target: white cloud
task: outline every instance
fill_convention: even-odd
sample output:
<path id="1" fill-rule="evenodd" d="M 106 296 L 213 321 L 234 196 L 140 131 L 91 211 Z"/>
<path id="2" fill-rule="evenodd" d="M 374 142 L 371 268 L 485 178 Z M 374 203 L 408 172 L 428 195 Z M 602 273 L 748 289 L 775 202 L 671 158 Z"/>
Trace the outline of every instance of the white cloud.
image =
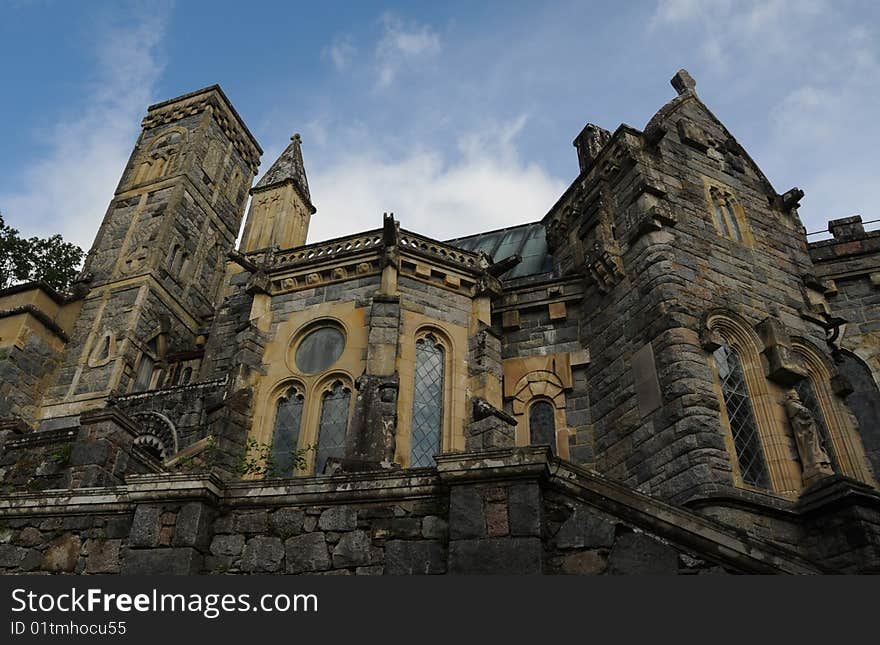
<path id="1" fill-rule="evenodd" d="M 388 87 L 394 80 L 402 69 L 412 67 L 421 61 L 427 60 L 441 51 L 441 42 L 438 34 L 429 26 L 416 23 L 405 23 L 394 14 L 386 13 L 381 18 L 383 33 L 376 47 L 377 77 L 377 87 L 382 88 Z"/>
<path id="2" fill-rule="evenodd" d="M 47 147 L 47 153 L 24 168 L 18 191 L 0 195 L 4 218 L 26 236 L 58 233 L 87 250 L 90 246 L 135 142 L 145 107 L 152 102 L 154 86 L 164 66 L 157 54 L 165 26 L 164 12 L 152 6 L 141 13 L 123 18 L 108 16 L 103 24 L 96 22 L 92 37 L 97 46 L 94 80 L 85 90 L 86 99 L 78 110 L 68 112 L 40 135 Z"/>
<path id="3" fill-rule="evenodd" d="M 525 123 L 525 116 L 508 123 L 487 125 L 484 129 L 464 135 L 457 141 L 461 156 L 451 164 L 436 152 L 424 149 L 415 150 L 398 159 L 380 159 L 368 153 L 358 154 L 320 166 L 313 163 L 309 169 L 310 189 L 318 211 L 311 219 L 309 241 L 315 241 L 380 227 L 382 212 L 393 212 L 403 227 L 441 240 L 541 219 L 566 186 L 537 165 L 525 163 L 517 152 L 514 139 Z M 366 145 L 343 145 L 345 150 L 370 150 Z"/>
<path id="4" fill-rule="evenodd" d="M 357 51 L 350 37 L 346 36 L 336 36 L 330 44 L 322 50 L 322 57 L 331 61 L 336 70 L 341 72 L 347 70 L 350 66 L 357 52 Z"/>

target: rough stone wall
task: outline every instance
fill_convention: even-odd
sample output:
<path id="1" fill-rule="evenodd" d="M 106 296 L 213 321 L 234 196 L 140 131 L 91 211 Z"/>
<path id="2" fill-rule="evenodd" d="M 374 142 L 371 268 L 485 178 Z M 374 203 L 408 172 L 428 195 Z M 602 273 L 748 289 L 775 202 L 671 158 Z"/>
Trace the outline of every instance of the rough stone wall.
<path id="1" fill-rule="evenodd" d="M 817 278 L 825 282 L 827 298 L 834 315 L 845 320 L 838 343 L 845 351 L 838 359 L 838 368 L 854 391 L 847 397 L 847 403 L 855 415 L 866 452 L 876 478 L 880 472 L 880 424 L 876 423 L 880 415 L 880 392 L 877 385 L 880 380 L 880 283 L 880 274 L 877 270 L 880 259 L 880 231 L 865 231 L 860 216 L 828 222 L 834 239 L 811 243 L 809 251 L 814 264 Z"/>
<path id="2" fill-rule="evenodd" d="M 60 362 L 61 352 L 61 341 L 52 342 L 36 331 L 30 330 L 19 336 L 16 342 L 0 347 L 0 419 L 9 418 L 20 418 L 31 424 L 36 415 L 37 405 Z M 29 321 L 31 325 L 42 325 L 37 321 Z M 31 316 L 22 313 L 22 318 Z"/>
<path id="3" fill-rule="evenodd" d="M 596 467 L 603 473 L 665 499 L 681 501 L 720 487 L 733 488 L 732 462 L 724 440 L 714 374 L 700 339 L 701 321 L 708 312 L 718 309 L 736 313 L 753 326 L 770 317 L 778 319 L 790 335 L 801 337 L 819 347 L 825 346 L 823 329 L 801 315 L 806 307 L 804 277 L 811 269 L 802 228 L 794 210 L 784 211 L 767 181 L 728 132 L 691 93 L 687 91 L 661 110 L 642 134 L 622 126 L 547 218 L 547 225 L 566 232 L 556 257 L 564 271 L 583 263 L 589 282 L 581 313 L 581 342 L 591 351 L 587 373 L 595 435 Z M 746 224 L 743 243 L 728 239 L 715 228 L 707 187 L 718 184 L 734 194 Z M 781 448 L 793 462 L 797 459 L 792 439 Z M 651 353 L 651 360 L 640 364 L 635 360 L 639 351 Z"/>

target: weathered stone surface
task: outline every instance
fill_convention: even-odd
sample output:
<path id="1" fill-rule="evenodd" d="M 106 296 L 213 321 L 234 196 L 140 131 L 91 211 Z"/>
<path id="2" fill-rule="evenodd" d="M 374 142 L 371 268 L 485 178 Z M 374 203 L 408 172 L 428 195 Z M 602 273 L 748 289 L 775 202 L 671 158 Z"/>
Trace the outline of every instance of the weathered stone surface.
<path id="1" fill-rule="evenodd" d="M 210 512 L 205 504 L 197 502 L 190 502 L 182 506 L 176 517 L 172 542 L 174 546 L 191 546 L 202 547 L 208 543 L 208 530 L 210 525 L 209 516 Z"/>
<path id="2" fill-rule="evenodd" d="M 129 546 L 136 547 L 153 547 L 158 545 L 159 541 L 161 507 L 154 505 L 139 505 L 135 511 L 129 538 Z"/>
<path id="3" fill-rule="evenodd" d="M 233 515 L 233 531 L 243 533 L 262 533 L 266 531 L 268 527 L 268 515 L 266 510 L 258 510 L 256 511 L 248 511 L 238 512 Z"/>
<path id="4" fill-rule="evenodd" d="M 72 572 L 76 566 L 79 557 L 81 546 L 81 542 L 78 536 L 70 534 L 66 534 L 57 538 L 51 542 L 43 555 L 41 565 L 41 569 L 54 573 Z"/>
<path id="5" fill-rule="evenodd" d="M 202 556 L 197 550 L 191 547 L 179 547 L 177 548 L 140 549 L 129 549 L 124 553 L 123 560 L 122 574 L 127 575 L 193 575 L 200 572 L 202 564 Z"/>
<path id="6" fill-rule="evenodd" d="M 357 528 L 357 510 L 351 507 L 342 505 L 330 507 L 322 513 L 318 522 L 318 527 L 323 531 L 349 531 Z"/>
<path id="7" fill-rule="evenodd" d="M 244 547 L 245 541 L 244 536 L 237 534 L 232 535 L 216 535 L 213 539 L 210 546 L 210 552 L 215 555 L 220 556 L 236 556 L 240 555 Z"/>
<path id="8" fill-rule="evenodd" d="M 483 499 L 476 488 L 468 486 L 456 486 L 451 489 L 450 494 L 449 529 L 451 539 L 461 539 L 481 537 L 486 536 L 486 521 L 483 506 Z"/>
<path id="9" fill-rule="evenodd" d="M 473 574 L 477 575 L 496 574 L 525 575 L 542 573 L 542 546 L 539 538 L 516 537 L 471 539 L 451 541 L 449 547 L 449 574 Z"/>
<path id="10" fill-rule="evenodd" d="M 606 567 L 606 558 L 596 551 L 592 550 L 587 550 L 569 554 L 563 557 L 560 567 L 560 572 L 564 574 L 581 575 L 597 575 L 603 573 Z"/>
<path id="11" fill-rule="evenodd" d="M 510 534 L 514 536 L 540 536 L 542 515 L 540 487 L 536 484 L 518 484 L 510 487 L 508 493 L 508 509 Z"/>
<path id="12" fill-rule="evenodd" d="M 250 573 L 265 572 L 274 572 L 279 570 L 284 556 L 284 549 L 280 538 L 262 536 L 251 538 L 246 544 L 241 562 L 241 570 Z"/>
<path id="13" fill-rule="evenodd" d="M 303 530 L 305 516 L 302 510 L 286 508 L 282 508 L 273 512 L 270 520 L 273 532 L 285 539 L 291 536 L 300 534 Z"/>
<path id="14" fill-rule="evenodd" d="M 91 539 L 86 541 L 84 547 L 84 551 L 87 557 L 86 564 L 86 573 L 95 574 L 119 573 L 120 569 L 120 554 L 121 540 Z"/>
<path id="15" fill-rule="evenodd" d="M 611 523 L 585 506 L 578 505 L 570 517 L 561 527 L 556 536 L 556 546 L 563 549 L 585 547 L 590 548 L 611 546 L 614 541 L 615 531 L 615 526 Z"/>
<path id="16" fill-rule="evenodd" d="M 20 532 L 18 539 L 18 543 L 24 546 L 35 546 L 39 544 L 43 541 L 43 537 L 40 531 L 33 527 L 26 527 Z"/>
<path id="17" fill-rule="evenodd" d="M 448 524 L 443 518 L 431 515 L 433 516 L 426 516 L 422 521 L 422 536 L 429 539 L 437 539 L 444 540 L 448 535 Z"/>
<path id="18" fill-rule="evenodd" d="M 390 575 L 435 574 L 441 574 L 446 572 L 446 548 L 439 542 L 435 540 L 391 540 L 386 543 L 385 550 L 385 574 Z"/>
<path id="19" fill-rule="evenodd" d="M 289 538 L 285 541 L 286 567 L 286 573 L 295 574 L 313 571 L 322 571 L 330 568 L 330 561 L 326 539 L 322 533 L 309 533 Z"/>
<path id="20" fill-rule="evenodd" d="M 334 568 L 340 568 L 365 565 L 370 563 L 370 554 L 371 540 L 369 534 L 361 530 L 357 530 L 342 535 L 333 550 L 332 557 L 332 561 Z"/>
<path id="21" fill-rule="evenodd" d="M 609 558 L 608 567 L 608 573 L 614 574 L 641 575 L 647 574 L 656 575 L 671 575 L 677 573 L 678 567 L 678 554 L 676 550 L 643 533 L 625 533 L 617 538 Z"/>

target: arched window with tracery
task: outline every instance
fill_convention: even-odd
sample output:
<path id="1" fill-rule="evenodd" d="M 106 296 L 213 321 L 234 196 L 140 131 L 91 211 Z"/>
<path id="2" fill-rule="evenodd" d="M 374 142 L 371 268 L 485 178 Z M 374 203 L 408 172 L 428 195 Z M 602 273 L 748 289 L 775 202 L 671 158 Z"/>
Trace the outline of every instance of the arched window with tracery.
<path id="1" fill-rule="evenodd" d="M 723 396 L 723 409 L 732 437 L 741 476 L 744 482 L 761 487 L 770 488 L 770 483 L 765 455 L 753 406 L 740 357 L 735 350 L 725 343 L 714 351 L 713 356 Z"/>
<path id="2" fill-rule="evenodd" d="M 435 465 L 433 457 L 441 451 L 444 407 L 445 350 L 433 334 L 428 334 L 416 341 L 412 420 L 411 425 L 410 467 L 426 467 Z"/>
<path id="3" fill-rule="evenodd" d="M 351 396 L 351 389 L 340 380 L 336 380 L 323 394 L 318 433 L 315 467 L 315 474 L 322 474 L 329 458 L 343 458 L 345 440 L 348 427 Z"/>
<path id="4" fill-rule="evenodd" d="M 555 411 L 553 405 L 549 402 L 545 400 L 538 400 L 529 407 L 529 423 L 530 445 L 534 446 L 543 445 L 549 445 L 553 455 L 556 455 L 557 450 L 556 441 L 556 434 Z"/>
<path id="5" fill-rule="evenodd" d="M 296 463 L 295 454 L 297 450 L 300 436 L 305 399 L 302 390 L 296 386 L 292 386 L 277 401 L 275 419 L 272 440 L 272 450 L 273 474 L 280 476 L 292 476 Z"/>

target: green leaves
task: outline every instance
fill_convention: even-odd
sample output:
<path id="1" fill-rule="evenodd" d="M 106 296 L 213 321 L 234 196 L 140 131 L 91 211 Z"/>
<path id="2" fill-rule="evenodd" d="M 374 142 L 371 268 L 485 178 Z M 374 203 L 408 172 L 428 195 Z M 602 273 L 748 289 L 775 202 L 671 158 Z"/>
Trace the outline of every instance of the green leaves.
<path id="1" fill-rule="evenodd" d="M 45 238 L 34 237 L 27 239 L 21 238 L 18 231 L 5 223 L 0 212 L 0 289 L 17 283 L 41 280 L 56 290 L 63 291 L 68 287 L 75 277 L 84 254 L 83 250 L 74 244 L 67 242 L 58 234 Z"/>
<path id="2" fill-rule="evenodd" d="M 294 472 L 279 472 L 276 464 L 271 445 L 259 442 L 251 436 L 247 441 L 245 454 L 241 457 L 236 469 L 237 473 L 241 476 L 253 475 L 260 477 L 292 477 Z M 293 463 L 293 470 L 302 470 L 308 465 L 306 455 L 314 449 L 313 445 L 305 448 L 290 451 Z"/>

